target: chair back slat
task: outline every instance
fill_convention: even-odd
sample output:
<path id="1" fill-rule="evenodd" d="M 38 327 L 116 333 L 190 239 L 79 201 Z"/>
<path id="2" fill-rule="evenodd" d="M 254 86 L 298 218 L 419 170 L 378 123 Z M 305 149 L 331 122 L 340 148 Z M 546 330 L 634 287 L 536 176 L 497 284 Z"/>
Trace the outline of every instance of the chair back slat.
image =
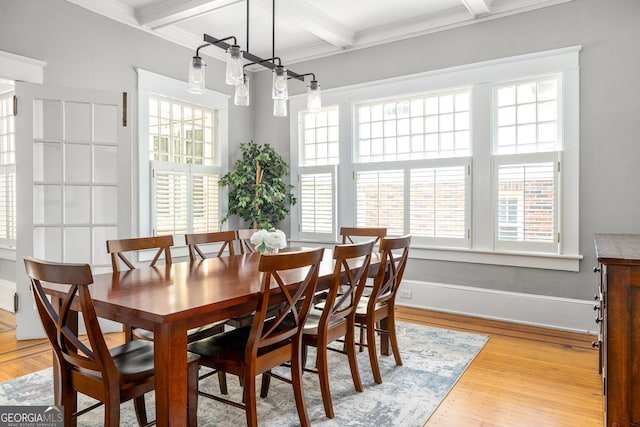
<path id="1" fill-rule="evenodd" d="M 396 238 L 382 238 L 380 246 L 380 266 L 375 278 L 372 292 L 369 298 L 369 304 L 372 305 L 389 301 L 394 301 L 396 296 L 397 290 L 401 282 L 407 262 L 411 236 L 408 235 Z"/>
<path id="2" fill-rule="evenodd" d="M 354 237 L 370 237 L 375 238 L 374 242 L 374 246 L 378 244 L 381 238 L 387 236 L 387 228 L 373 227 L 341 227 L 340 231 L 340 235 L 342 238 L 342 244 L 352 243 L 350 244 L 358 243 L 358 239 L 354 239 Z"/>
<path id="3" fill-rule="evenodd" d="M 136 269 L 133 263 L 126 257 L 125 253 L 146 250 L 157 249 L 154 257 L 148 265 L 155 266 L 163 254 L 167 265 L 172 263 L 172 260 L 170 247 L 173 246 L 173 236 L 169 235 L 158 236 L 137 238 L 110 240 L 106 240 L 107 251 L 111 256 L 113 271 L 121 271 L 120 260 L 130 270 Z"/>
<path id="4" fill-rule="evenodd" d="M 219 232 L 187 234 L 185 234 L 185 241 L 189 250 L 190 261 L 195 261 L 199 257 L 204 260 L 207 256 L 198 245 L 214 243 L 222 243 L 221 247 L 217 253 L 216 257 L 222 257 L 226 249 L 228 253 L 231 256 L 235 255 L 234 242 L 236 239 L 236 231 L 223 231 Z"/>
<path id="5" fill-rule="evenodd" d="M 309 250 L 261 255 L 259 270 L 262 274 L 261 289 L 249 339 L 245 354 L 246 361 L 256 357 L 258 349 L 281 343 L 287 340 L 294 340 L 299 337 L 311 305 L 317 282 L 319 267 L 324 251 L 323 247 Z M 275 318 L 265 322 L 269 307 L 284 300 L 281 311 Z M 293 283 L 299 283 L 294 293 L 290 293 L 288 286 Z"/>

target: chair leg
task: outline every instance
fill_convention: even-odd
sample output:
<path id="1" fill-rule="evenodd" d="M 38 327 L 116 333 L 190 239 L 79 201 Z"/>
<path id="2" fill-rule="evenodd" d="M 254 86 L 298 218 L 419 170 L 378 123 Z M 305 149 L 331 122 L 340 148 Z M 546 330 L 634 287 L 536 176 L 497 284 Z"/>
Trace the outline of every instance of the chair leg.
<path id="1" fill-rule="evenodd" d="M 381 375 L 378 363 L 376 341 L 375 337 L 376 333 L 375 328 L 375 322 L 372 321 L 367 323 L 367 347 L 369 355 L 370 362 L 374 380 L 378 384 L 382 383 Z"/>
<path id="2" fill-rule="evenodd" d="M 104 404 L 104 427 L 120 427 L 120 400 L 119 394 L 116 396 L 110 396 Z M 140 424 L 141 426 L 144 424 Z"/>
<path id="3" fill-rule="evenodd" d="M 197 427 L 198 393 L 198 389 L 199 365 L 197 361 L 189 362 L 188 369 L 188 392 L 187 399 L 188 421 L 188 427 Z"/>
<path id="4" fill-rule="evenodd" d="M 330 388 L 328 374 L 327 352 L 326 339 L 322 339 L 318 344 L 316 362 L 318 371 L 321 393 L 326 416 L 331 419 L 335 417 L 333 409 Z"/>
<path id="5" fill-rule="evenodd" d="M 134 407 L 137 420 L 139 425 L 142 426 L 146 425 L 148 422 L 146 411 L 146 407 L 144 395 L 137 397 L 133 399 Z"/>
<path id="6" fill-rule="evenodd" d="M 228 394 L 228 390 L 226 378 L 226 373 L 223 371 L 218 370 L 217 374 L 218 376 L 219 385 L 221 393 L 221 394 L 226 395 Z"/>
<path id="7" fill-rule="evenodd" d="M 70 375 L 62 375 L 60 378 L 60 384 L 59 395 L 60 403 L 56 402 L 57 405 L 64 407 L 64 426 L 77 427 L 77 417 L 73 416 L 77 409 L 77 392 L 73 390 L 70 381 L 64 379 L 70 377 Z"/>
<path id="8" fill-rule="evenodd" d="M 358 368 L 355 341 L 355 330 L 354 326 L 350 325 L 347 328 L 347 333 L 345 337 L 345 344 L 344 348 L 347 354 L 348 359 L 354 386 L 357 392 L 362 392 L 363 390 Z"/>
<path id="9" fill-rule="evenodd" d="M 267 371 L 262 374 L 261 383 L 261 389 L 260 396 L 261 398 L 265 398 L 267 397 L 270 385 L 271 378 L 270 371 Z"/>
<path id="10" fill-rule="evenodd" d="M 398 342 L 396 333 L 395 320 L 393 314 L 393 310 L 390 316 L 386 319 L 388 335 L 392 349 L 395 361 L 397 366 L 402 366 L 402 362 L 399 350 Z"/>
<path id="11" fill-rule="evenodd" d="M 244 387 L 243 398 L 245 406 L 246 418 L 247 423 L 247 427 L 257 427 L 257 415 L 256 394 L 256 390 L 255 375 L 244 382 Z"/>
<path id="12" fill-rule="evenodd" d="M 291 375 L 296 405 L 301 427 L 309 427 L 310 423 L 306 406 L 305 404 L 302 384 L 301 349 L 301 342 L 298 342 L 298 345 L 294 344 L 294 349 L 291 364 Z"/>

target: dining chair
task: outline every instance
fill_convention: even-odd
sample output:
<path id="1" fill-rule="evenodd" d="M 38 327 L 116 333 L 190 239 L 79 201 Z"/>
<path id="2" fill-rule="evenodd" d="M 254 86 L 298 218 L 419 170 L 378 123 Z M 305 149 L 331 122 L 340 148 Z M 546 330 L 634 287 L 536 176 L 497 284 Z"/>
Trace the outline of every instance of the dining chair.
<path id="1" fill-rule="evenodd" d="M 150 267 L 155 267 L 164 252 L 165 265 L 170 265 L 172 262 L 171 252 L 170 248 L 173 244 L 173 235 L 158 236 L 137 238 L 106 240 L 107 251 L 111 257 L 113 271 L 116 272 L 122 271 L 121 262 L 130 270 L 136 269 L 135 265 L 127 258 L 126 254 L 146 250 L 156 250 L 155 256 L 149 264 Z M 153 332 L 143 329 L 131 327 L 130 325 L 124 325 L 125 337 L 125 341 L 130 341 L 134 338 L 143 339 L 153 341 Z"/>
<path id="2" fill-rule="evenodd" d="M 369 227 L 341 227 L 340 232 L 341 240 L 342 244 L 352 243 L 356 243 L 363 238 L 371 237 L 375 238 L 374 242 L 374 246 L 378 244 L 381 238 L 387 236 L 387 228 Z"/>
<path id="3" fill-rule="evenodd" d="M 364 243 L 344 245 L 336 245 L 333 251 L 333 257 L 335 264 L 327 298 L 320 306 L 311 309 L 305 324 L 302 341 L 303 349 L 303 368 L 305 364 L 308 346 L 316 347 L 316 365 L 317 369 L 305 368 L 305 371 L 313 372 L 319 375 L 320 386 L 325 412 L 328 418 L 334 418 L 334 412 L 331 397 L 328 370 L 328 350 L 342 353 L 347 355 L 353 381 L 357 392 L 363 391 L 356 359 L 355 332 L 355 312 L 362 294 L 367 277 L 373 246 L 373 240 Z M 329 344 L 344 337 L 344 347 L 340 349 L 327 346 Z"/>
<path id="4" fill-rule="evenodd" d="M 104 426 L 120 426 L 120 404 L 134 398 L 144 398 L 144 394 L 154 390 L 154 352 L 153 343 L 141 340 L 132 341 L 110 349 L 107 346 L 99 324 L 89 287 L 94 282 L 89 264 L 71 264 L 53 263 L 26 257 L 24 261 L 37 309 L 48 339 L 52 347 L 60 375 L 60 387 L 55 394 L 55 404 L 64 407 L 64 426 L 77 426 L 77 417 L 104 404 Z M 197 399 L 198 355 L 188 354 L 188 425 L 197 426 Z M 69 288 L 57 311 L 44 292 L 41 282 L 69 285 Z M 87 333 L 88 345 L 80 339 L 76 332 L 77 328 L 76 317 L 70 314 L 73 305 L 77 300 Z M 77 407 L 77 392 L 94 398 L 100 402 L 80 410 Z M 147 424 L 146 412 L 136 404 L 136 415 L 140 425 Z"/>
<path id="5" fill-rule="evenodd" d="M 106 240 L 107 251 L 111 256 L 113 271 L 117 272 L 121 270 L 120 262 L 124 263 L 127 268 L 131 270 L 135 269 L 134 264 L 124 255 L 129 252 L 136 252 L 144 250 L 158 250 L 148 266 L 155 266 L 164 252 L 165 264 L 171 264 L 172 260 L 170 247 L 173 246 L 173 235 L 158 236 L 111 240 Z"/>
<path id="6" fill-rule="evenodd" d="M 251 253 L 255 251 L 254 245 L 250 241 L 251 237 L 259 230 L 256 229 L 238 229 L 236 232 L 239 243 L 240 249 L 241 254 L 247 253 Z"/>
<path id="7" fill-rule="evenodd" d="M 237 237 L 235 231 L 222 231 L 218 232 L 185 234 L 185 242 L 188 246 L 190 262 L 192 262 L 198 258 L 203 259 L 208 258 L 198 245 L 218 243 L 223 243 L 215 256 L 219 257 L 225 254 L 225 248 L 228 255 L 233 256 L 235 255 L 234 243 Z"/>
<path id="8" fill-rule="evenodd" d="M 286 362 L 291 362 L 291 379 L 286 382 L 292 383 L 300 424 L 305 427 L 310 425 L 302 388 L 302 371 L 301 360 L 302 330 L 312 302 L 324 249 L 319 248 L 296 251 L 261 255 L 258 269 L 262 274 L 260 290 L 258 296 L 255 315 L 251 326 L 232 330 L 190 344 L 188 350 L 200 355 L 200 365 L 227 372 L 244 378 L 243 399 L 242 403 L 234 401 L 200 390 L 199 394 L 233 406 L 245 409 L 247 425 L 251 427 L 257 426 L 256 400 L 256 375 L 266 372 Z M 286 307 L 279 315 L 268 321 L 266 317 L 269 308 L 275 301 L 283 301 Z"/>
<path id="9" fill-rule="evenodd" d="M 381 384 L 382 380 L 378 363 L 375 332 L 388 335 L 396 364 L 402 365 L 398 344 L 395 325 L 395 303 L 397 292 L 403 276 L 406 265 L 411 238 L 410 234 L 401 237 L 393 238 L 383 237 L 380 242 L 380 265 L 374 280 L 372 292 L 368 297 L 363 296 L 356 310 L 355 317 L 355 323 L 360 329 L 360 341 L 357 345 L 367 347 L 372 371 L 375 382 Z M 363 328 L 366 329 L 366 344 L 363 343 Z M 386 323 L 386 328 L 377 328 L 381 321 Z"/>

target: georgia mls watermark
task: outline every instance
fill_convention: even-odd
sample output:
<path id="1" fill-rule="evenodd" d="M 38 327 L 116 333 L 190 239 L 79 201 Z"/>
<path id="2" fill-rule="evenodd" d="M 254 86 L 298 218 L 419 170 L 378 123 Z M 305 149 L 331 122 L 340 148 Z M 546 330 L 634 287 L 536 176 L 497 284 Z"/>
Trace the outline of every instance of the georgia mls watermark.
<path id="1" fill-rule="evenodd" d="M 0 406 L 0 427 L 63 427 L 63 408 L 55 406 Z"/>

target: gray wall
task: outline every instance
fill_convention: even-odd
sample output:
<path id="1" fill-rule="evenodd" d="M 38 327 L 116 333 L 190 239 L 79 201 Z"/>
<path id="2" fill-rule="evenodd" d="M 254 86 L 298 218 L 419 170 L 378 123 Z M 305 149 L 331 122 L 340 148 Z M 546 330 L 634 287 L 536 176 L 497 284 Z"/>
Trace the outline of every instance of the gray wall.
<path id="1" fill-rule="evenodd" d="M 291 66 L 298 72 L 314 71 L 324 90 L 332 88 L 492 59 L 575 45 L 582 45 L 581 59 L 580 246 L 584 258 L 578 273 L 471 264 L 412 260 L 406 274 L 408 278 L 461 285 L 573 298 L 590 299 L 595 289 L 593 235 L 597 232 L 640 233 L 640 193 L 634 189 L 640 180 L 640 140 L 640 80 L 637 73 L 640 68 L 640 2 L 636 0 L 576 0 L 569 3 L 428 35 L 383 46 L 355 51 Z M 44 84 L 126 91 L 135 97 L 137 67 L 179 79 L 187 80 L 187 64 L 193 52 L 143 32 L 112 21 L 61 0 L 1 0 L 0 5 L 0 50 L 46 61 Z M 238 156 L 237 145 L 252 138 L 261 143 L 271 143 L 289 159 L 289 120 L 272 117 L 272 105 L 268 95 L 271 73 L 257 73 L 253 80 L 252 107 L 248 109 L 230 106 L 230 166 Z M 231 89 L 213 76 L 223 74 L 222 63 L 208 59 L 208 88 L 231 94 Z M 304 85 L 291 84 L 291 92 L 304 92 Z M 131 130 L 135 137 L 135 119 Z"/>
<path id="2" fill-rule="evenodd" d="M 640 180 L 640 0 L 576 0 L 568 3 L 398 42 L 298 64 L 291 67 L 300 73 L 314 72 L 323 89 L 327 89 L 504 57 L 576 45 L 581 45 L 580 158 L 580 252 L 584 256 L 579 273 L 460 263 L 411 260 L 406 274 L 407 278 L 443 283 L 572 298 L 591 299 L 595 290 L 596 279 L 590 269 L 596 264 L 592 235 L 603 232 L 640 233 L 640 192 L 636 189 Z M 271 117 L 271 105 L 257 105 L 254 134 L 279 142 L 278 148 L 282 151 L 288 150 L 288 122 Z M 268 85 L 268 76 L 261 72 L 256 78 L 260 85 Z M 300 85 L 291 84 L 293 91 Z"/>

